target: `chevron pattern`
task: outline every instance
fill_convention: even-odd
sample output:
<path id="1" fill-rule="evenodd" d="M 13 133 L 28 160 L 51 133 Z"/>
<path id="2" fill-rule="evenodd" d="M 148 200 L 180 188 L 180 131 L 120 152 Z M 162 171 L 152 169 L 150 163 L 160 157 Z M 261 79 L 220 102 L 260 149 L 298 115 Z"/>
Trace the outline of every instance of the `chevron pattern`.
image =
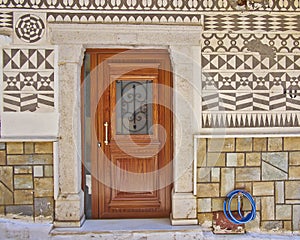
<path id="1" fill-rule="evenodd" d="M 300 127 L 300 113 L 225 113 L 202 113 L 202 127 L 205 128 L 254 128 L 275 127 Z"/>
<path id="2" fill-rule="evenodd" d="M 54 83 L 55 79 L 54 68 L 54 49 L 18 49 L 12 48 L 3 50 L 3 110 L 6 112 L 48 112 L 54 110 Z"/>

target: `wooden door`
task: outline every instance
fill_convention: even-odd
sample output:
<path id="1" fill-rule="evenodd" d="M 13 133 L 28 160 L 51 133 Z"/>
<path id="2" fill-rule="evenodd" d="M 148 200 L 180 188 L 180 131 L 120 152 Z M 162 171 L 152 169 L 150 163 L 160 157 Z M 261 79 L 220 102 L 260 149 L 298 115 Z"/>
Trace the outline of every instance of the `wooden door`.
<path id="1" fill-rule="evenodd" d="M 95 170 L 92 177 L 92 218 L 134 218 L 157 217 L 168 217 L 170 213 L 170 200 L 172 176 L 172 111 L 172 84 L 170 64 L 168 53 L 163 50 L 100 50 L 90 50 L 91 58 L 91 68 L 93 72 L 91 76 L 91 94 L 92 104 L 97 105 L 97 110 L 92 123 L 96 130 L 91 143 L 96 147 L 92 148 L 92 153 L 98 156 L 92 160 L 92 166 Z"/>

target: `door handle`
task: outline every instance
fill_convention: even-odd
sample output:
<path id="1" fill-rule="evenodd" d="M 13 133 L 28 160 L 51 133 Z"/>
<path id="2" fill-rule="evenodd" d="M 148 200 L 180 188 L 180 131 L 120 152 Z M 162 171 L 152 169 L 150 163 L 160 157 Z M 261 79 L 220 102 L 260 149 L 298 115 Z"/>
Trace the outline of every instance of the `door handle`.
<path id="1" fill-rule="evenodd" d="M 105 131 L 105 135 L 104 144 L 107 145 L 108 145 L 109 141 L 108 140 L 108 126 L 109 126 L 108 122 L 106 122 L 104 123 Z"/>

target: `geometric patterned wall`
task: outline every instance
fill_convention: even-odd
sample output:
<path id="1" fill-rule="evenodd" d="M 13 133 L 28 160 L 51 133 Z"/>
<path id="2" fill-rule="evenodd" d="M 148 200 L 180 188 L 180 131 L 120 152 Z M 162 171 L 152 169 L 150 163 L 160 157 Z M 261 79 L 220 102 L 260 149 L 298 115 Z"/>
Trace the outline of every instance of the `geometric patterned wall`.
<path id="1" fill-rule="evenodd" d="M 14 48 L 7 48 L 3 50 L 3 94 L 4 102 L 3 104 L 5 112 L 23 112 L 27 111 L 34 112 L 50 112 L 54 110 L 54 48 L 30 48 L 26 49 Z"/>
<path id="2" fill-rule="evenodd" d="M 217 14 L 204 17 L 204 31 L 202 35 L 202 128 L 208 128 L 287 127 L 300 126 L 300 14 L 281 15 L 276 13 L 267 15 L 240 14 Z"/>

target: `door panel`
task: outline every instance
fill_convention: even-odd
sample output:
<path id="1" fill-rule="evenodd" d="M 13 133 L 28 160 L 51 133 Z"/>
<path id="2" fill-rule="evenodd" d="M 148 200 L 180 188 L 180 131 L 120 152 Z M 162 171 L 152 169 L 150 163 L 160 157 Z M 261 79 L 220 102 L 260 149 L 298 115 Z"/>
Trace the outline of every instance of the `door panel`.
<path id="1" fill-rule="evenodd" d="M 94 168 L 92 180 L 92 218 L 133 218 L 156 217 L 167 217 L 170 213 L 170 200 L 172 176 L 171 160 L 172 156 L 172 87 L 170 63 L 167 52 L 162 50 L 145 50 L 141 51 L 135 50 L 126 51 L 106 50 L 90 50 L 91 68 L 95 70 L 91 77 L 91 87 L 97 88 L 91 91 L 91 103 L 96 110 L 91 124 L 96 133 L 92 140 L 92 144 L 98 145 L 91 154 L 98 157 L 92 158 L 92 168 Z"/>

